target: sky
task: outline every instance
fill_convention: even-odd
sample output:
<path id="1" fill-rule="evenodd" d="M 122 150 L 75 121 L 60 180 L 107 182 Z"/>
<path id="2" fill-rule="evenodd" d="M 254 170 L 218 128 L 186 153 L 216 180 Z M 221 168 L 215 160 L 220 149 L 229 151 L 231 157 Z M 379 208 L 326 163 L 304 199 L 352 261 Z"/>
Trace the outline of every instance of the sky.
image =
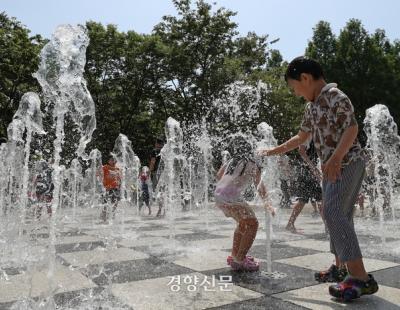
<path id="1" fill-rule="evenodd" d="M 400 39 L 400 0 L 337 0 L 333 1 L 319 0 L 214 0 L 215 7 L 224 7 L 238 13 L 233 20 L 238 23 L 238 30 L 243 36 L 252 31 L 260 35 L 268 35 L 270 40 L 281 39 L 271 47 L 279 50 L 285 60 L 289 60 L 304 53 L 307 43 L 311 39 L 314 27 L 318 21 L 324 20 L 329 22 L 334 33 L 338 34 L 350 18 L 360 19 L 368 32 L 373 32 L 378 28 L 384 29 L 390 40 Z M 133 30 L 140 33 L 151 33 L 153 26 L 157 24 L 163 15 L 175 15 L 175 9 L 171 0 L 25 0 L 0 0 L 0 11 L 5 11 L 7 15 L 15 17 L 32 31 L 32 34 L 40 34 L 48 39 L 57 25 L 66 23 L 77 24 L 83 24 L 90 19 L 105 24 L 116 24 L 121 31 Z"/>

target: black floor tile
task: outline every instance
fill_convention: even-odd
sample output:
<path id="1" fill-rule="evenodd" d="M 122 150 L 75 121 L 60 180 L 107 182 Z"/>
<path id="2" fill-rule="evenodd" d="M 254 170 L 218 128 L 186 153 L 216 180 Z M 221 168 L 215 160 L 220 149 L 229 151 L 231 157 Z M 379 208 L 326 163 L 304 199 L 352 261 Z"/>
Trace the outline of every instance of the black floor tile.
<path id="1" fill-rule="evenodd" d="M 208 239 L 212 239 L 225 238 L 224 236 L 212 234 L 201 232 L 195 232 L 197 233 L 187 234 L 178 234 L 174 237 L 178 240 L 183 242 L 188 241 L 204 240 Z"/>
<path id="2" fill-rule="evenodd" d="M 126 305 L 119 300 L 115 297 L 106 289 L 102 287 L 97 287 L 95 288 L 56 294 L 54 298 L 57 308 L 66 309 L 100 309 L 104 310 L 106 309 L 133 310 L 130 306 Z"/>
<path id="3" fill-rule="evenodd" d="M 310 249 L 301 248 L 293 247 L 286 245 L 278 243 L 272 243 L 271 248 L 271 252 L 272 260 L 275 260 L 300 256 L 309 255 L 314 254 L 322 252 Z M 266 259 L 267 255 L 267 250 L 265 245 L 253 245 L 248 254 L 258 258 Z"/>
<path id="4" fill-rule="evenodd" d="M 377 271 L 373 272 L 372 273 L 376 281 L 380 284 L 387 286 L 398 288 L 400 289 L 400 266 L 390 268 Z M 399 308 L 400 310 L 400 305 Z"/>
<path id="5" fill-rule="evenodd" d="M 303 307 L 287 302 L 280 300 L 280 299 L 268 296 L 258 298 L 249 300 L 230 304 L 218 307 L 208 308 L 208 310 L 249 310 L 247 309 L 256 310 L 301 310 L 308 309 Z"/>
<path id="6" fill-rule="evenodd" d="M 105 245 L 103 241 L 97 241 L 95 242 L 85 242 L 66 244 L 59 244 L 55 246 L 56 248 L 56 253 L 58 254 L 62 253 L 66 253 L 82 251 L 87 251 L 92 250 L 98 247 L 105 247 Z"/>
<path id="7" fill-rule="evenodd" d="M 154 257 L 151 257 L 147 259 L 127 261 L 107 263 L 103 265 L 93 265 L 81 270 L 81 273 L 88 277 L 95 283 L 100 286 L 105 286 L 114 283 L 122 283 L 169 276 L 193 272 L 193 270 L 183 267 L 174 264 Z"/>
<path id="8" fill-rule="evenodd" d="M 272 272 L 278 272 L 285 277 L 278 279 L 272 279 L 264 275 L 264 273 L 267 269 L 266 264 L 260 263 L 260 272 L 237 272 L 233 271 L 229 268 L 211 271 L 203 271 L 201 272 L 209 276 L 215 275 L 218 279 L 222 275 L 232 275 L 232 282 L 243 287 L 269 296 L 273 294 L 318 284 L 314 279 L 314 272 L 304 268 L 277 263 L 273 263 L 272 268 Z"/>

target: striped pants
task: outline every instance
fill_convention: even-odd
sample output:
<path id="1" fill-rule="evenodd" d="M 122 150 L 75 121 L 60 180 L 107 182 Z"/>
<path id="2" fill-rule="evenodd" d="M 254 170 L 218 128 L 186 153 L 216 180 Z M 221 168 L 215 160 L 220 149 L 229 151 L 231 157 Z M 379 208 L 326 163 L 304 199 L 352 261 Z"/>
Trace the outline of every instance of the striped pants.
<path id="1" fill-rule="evenodd" d="M 334 255 L 338 256 L 341 262 L 346 262 L 361 258 L 362 256 L 357 237 L 355 232 L 353 218 L 356 200 L 365 174 L 365 162 L 362 160 L 357 160 L 343 167 L 340 178 L 334 183 L 327 180 L 323 180 L 323 197 L 324 205 L 323 210 L 324 216 L 330 235 L 330 243 L 331 251 Z"/>

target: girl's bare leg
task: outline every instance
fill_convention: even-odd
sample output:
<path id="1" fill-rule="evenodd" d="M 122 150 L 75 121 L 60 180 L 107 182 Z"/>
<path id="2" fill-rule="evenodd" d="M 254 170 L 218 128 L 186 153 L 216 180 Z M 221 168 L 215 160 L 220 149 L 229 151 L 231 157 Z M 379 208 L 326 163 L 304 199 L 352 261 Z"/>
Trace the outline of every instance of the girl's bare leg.
<path id="1" fill-rule="evenodd" d="M 231 213 L 233 218 L 237 221 L 238 225 L 235 231 L 233 244 L 232 255 L 237 261 L 243 261 L 245 258 L 253 243 L 257 233 L 258 226 L 258 222 L 256 218 L 253 210 L 248 206 L 238 205 L 231 209 Z"/>
<path id="2" fill-rule="evenodd" d="M 247 218 L 249 219 L 244 219 L 240 221 L 239 227 L 244 226 L 244 232 L 242 235 L 240 246 L 236 256 L 235 256 L 238 261 L 242 261 L 244 260 L 254 241 L 257 233 L 258 227 L 258 222 L 256 218 Z"/>
<path id="3" fill-rule="evenodd" d="M 239 250 L 242 238 L 242 232 L 240 232 L 239 228 L 239 224 L 235 230 L 233 238 L 233 242 L 232 251 L 231 253 L 232 257 L 237 257 L 238 252 Z"/>
<path id="4" fill-rule="evenodd" d="M 304 207 L 305 203 L 299 200 L 294 204 L 292 212 L 286 227 L 286 230 L 288 230 L 295 233 L 296 231 L 294 224 L 298 216 L 301 212 Z"/>
<path id="5" fill-rule="evenodd" d="M 224 205 L 222 206 L 218 206 L 224 213 L 228 217 L 234 218 L 237 223 L 237 227 L 235 230 L 233 238 L 232 255 L 233 258 L 238 261 L 243 261 L 248 252 L 252 245 L 256 236 L 257 231 L 258 227 L 258 222 L 255 216 L 254 212 L 251 208 L 247 206 L 240 205 L 230 206 Z"/>

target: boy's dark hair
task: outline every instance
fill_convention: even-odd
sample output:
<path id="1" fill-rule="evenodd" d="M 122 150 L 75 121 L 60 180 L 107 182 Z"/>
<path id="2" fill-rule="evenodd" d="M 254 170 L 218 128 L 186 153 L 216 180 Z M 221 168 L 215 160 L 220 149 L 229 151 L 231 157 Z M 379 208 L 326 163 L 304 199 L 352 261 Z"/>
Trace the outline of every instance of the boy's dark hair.
<path id="1" fill-rule="evenodd" d="M 242 136 L 237 136 L 233 138 L 228 146 L 228 151 L 232 157 L 228 164 L 226 170 L 226 174 L 233 174 L 234 171 L 239 164 L 239 163 L 243 162 L 243 167 L 240 173 L 241 176 L 245 169 L 248 162 L 252 162 L 255 163 L 254 158 L 254 153 L 252 145 Z"/>
<path id="2" fill-rule="evenodd" d="M 323 70 L 321 66 L 316 60 L 302 56 L 298 56 L 290 62 L 288 66 L 284 77 L 286 82 L 290 79 L 295 80 L 300 80 L 301 73 L 307 73 L 312 75 L 315 80 L 317 80 L 324 77 Z"/>

